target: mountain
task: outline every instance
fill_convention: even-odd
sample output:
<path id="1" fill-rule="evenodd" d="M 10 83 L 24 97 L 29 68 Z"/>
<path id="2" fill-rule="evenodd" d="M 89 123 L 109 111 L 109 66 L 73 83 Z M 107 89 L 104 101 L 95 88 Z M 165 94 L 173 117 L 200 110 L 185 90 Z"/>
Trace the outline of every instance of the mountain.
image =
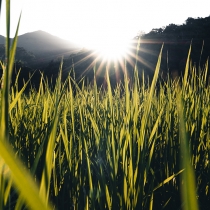
<path id="1" fill-rule="evenodd" d="M 210 55 L 210 16 L 203 18 L 193 18 L 189 17 L 182 25 L 170 24 L 168 26 L 161 28 L 153 28 L 149 33 L 141 35 L 141 42 L 139 55 L 140 59 L 140 68 L 145 70 L 145 72 L 152 72 L 155 68 L 162 44 L 164 43 L 161 62 L 161 71 L 165 76 L 169 72 L 173 76 L 174 74 L 179 75 L 183 75 L 185 70 L 186 62 L 190 46 L 191 46 L 191 50 L 190 59 L 193 65 L 197 67 L 196 69 L 202 68 L 205 66 L 206 62 Z"/>
<path id="2" fill-rule="evenodd" d="M 5 44 L 5 37 L 1 35 L 0 36 L 0 44 Z"/>
<path id="3" fill-rule="evenodd" d="M 22 65 L 28 66 L 29 65 L 36 60 L 36 58 L 34 54 L 28 51 L 27 51 L 22 47 L 17 47 L 16 50 L 15 62 L 22 63 Z M 5 46 L 4 44 L 0 44 L 0 60 L 5 60 Z"/>
<path id="4" fill-rule="evenodd" d="M 18 39 L 18 46 L 21 47 L 25 48 L 27 51 L 31 51 L 32 52 L 36 55 L 39 55 L 39 53 L 42 53 L 65 50 L 67 51 L 77 49 L 78 47 L 74 44 L 66 40 L 61 39 L 46 32 L 42 31 L 34 31 L 36 32 L 27 33 L 19 36 Z"/>
<path id="5" fill-rule="evenodd" d="M 34 67 L 35 66 L 39 66 L 39 67 L 47 63 L 51 60 L 62 56 L 69 55 L 80 50 L 80 48 L 76 45 L 75 44 L 68 41 L 52 35 L 46 32 L 40 30 L 38 31 L 28 33 L 18 36 L 18 42 L 17 47 L 23 48 L 30 53 L 34 54 L 36 58 L 36 59 L 33 60 L 33 63 L 29 63 Z M 5 44 L 5 37 L 1 36 L 0 37 L 0 44 Z"/>
<path id="6" fill-rule="evenodd" d="M 30 83 L 38 87 L 40 79 L 40 75 L 39 71 L 34 72 L 35 69 L 44 70 L 48 63 L 53 60 L 57 60 L 61 61 L 61 57 L 67 57 L 77 52 L 81 49 L 73 43 L 55 36 L 43 31 L 36 31 L 34 32 L 28 33 L 18 36 L 18 41 L 16 51 L 15 62 L 14 69 L 12 77 L 12 83 L 14 84 L 16 77 L 17 73 L 21 67 L 18 83 L 20 89 L 23 85 L 29 78 L 29 74 L 35 73 Z M 5 60 L 5 37 L 0 35 L 0 60 Z M 0 66 L 0 79 L 2 75 L 2 70 Z M 48 77 L 52 74 L 50 71 Z"/>

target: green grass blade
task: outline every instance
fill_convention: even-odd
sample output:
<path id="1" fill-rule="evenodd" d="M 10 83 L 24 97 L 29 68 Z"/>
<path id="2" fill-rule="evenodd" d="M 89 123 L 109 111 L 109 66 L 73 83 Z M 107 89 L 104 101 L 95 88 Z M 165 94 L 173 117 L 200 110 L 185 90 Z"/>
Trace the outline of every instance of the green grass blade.
<path id="1" fill-rule="evenodd" d="M 191 164 L 190 159 L 189 147 L 187 142 L 189 142 L 187 138 L 186 131 L 186 124 L 184 120 L 183 105 L 181 94 L 177 97 L 177 104 L 179 116 L 180 123 L 179 126 L 179 132 L 180 134 L 182 158 L 181 163 L 182 166 L 185 170 L 182 175 L 183 184 L 181 184 L 180 182 L 182 191 L 181 191 L 184 204 L 184 209 L 187 210 L 199 210 L 198 205 L 196 192 L 195 175 L 193 168 Z"/>
<path id="2" fill-rule="evenodd" d="M 158 185 L 155 187 L 154 186 L 153 192 L 164 185 L 165 184 L 172 180 L 174 178 L 178 175 L 184 171 L 184 169 L 181 170 L 175 174 L 172 175 L 166 179 Z"/>
<path id="3" fill-rule="evenodd" d="M 18 100 L 21 96 L 26 88 L 31 79 L 33 75 L 29 78 L 29 79 L 24 85 L 21 90 L 17 93 L 13 101 L 12 102 L 11 104 L 10 102 L 9 111 L 10 112 L 12 110 L 18 101 Z"/>
<path id="4" fill-rule="evenodd" d="M 191 48 L 191 44 L 190 46 L 187 59 L 186 64 L 184 76 L 183 83 L 183 87 L 186 88 L 188 75 L 190 63 Z"/>
<path id="5" fill-rule="evenodd" d="M 54 120 L 52 126 L 49 137 L 46 153 L 46 156 L 44 165 L 44 169 L 42 173 L 42 177 L 40 187 L 40 196 L 45 199 L 45 202 L 47 206 L 49 195 L 50 183 L 52 171 L 53 164 L 52 166 L 54 150 L 55 146 L 56 135 L 57 129 L 58 120 L 58 116 L 56 115 Z"/>
<path id="6" fill-rule="evenodd" d="M 14 39 L 12 45 L 11 50 L 10 47 L 10 37 L 9 39 L 10 33 L 10 1 L 8 0 L 6 2 L 6 68 L 3 69 L 3 76 L 4 74 L 3 83 L 4 85 L 2 91 L 1 111 L 1 129 L 2 135 L 6 137 L 7 140 L 8 136 L 8 125 L 9 119 L 8 121 L 9 97 L 9 88 L 12 72 L 13 67 L 14 63 L 14 59 L 15 55 L 17 42 L 18 36 L 18 32 L 20 23 L 21 15 L 20 16 Z"/>
<path id="7" fill-rule="evenodd" d="M 45 202 L 43 198 L 39 197 L 39 192 L 37 187 L 34 183 L 34 182 L 29 173 L 21 163 L 19 159 L 15 158 L 15 154 L 7 143 L 7 140 L 2 141 L 1 139 L 0 144 L 0 155 L 3 159 L 5 163 L 9 168 L 11 173 L 11 177 L 16 187 L 26 202 L 28 206 L 32 209 L 51 209 L 50 207 L 45 205 Z"/>

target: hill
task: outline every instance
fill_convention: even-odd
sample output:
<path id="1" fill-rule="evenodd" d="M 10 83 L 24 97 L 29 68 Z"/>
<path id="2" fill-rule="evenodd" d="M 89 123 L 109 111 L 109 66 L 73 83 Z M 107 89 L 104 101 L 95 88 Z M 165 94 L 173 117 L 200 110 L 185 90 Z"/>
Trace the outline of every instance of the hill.
<path id="1" fill-rule="evenodd" d="M 191 55 L 192 64 L 198 68 L 200 65 L 201 69 L 205 64 L 210 54 L 210 16 L 203 18 L 188 18 L 185 23 L 181 25 L 169 24 L 168 26 L 161 28 L 155 28 L 151 30 L 148 34 L 143 34 L 141 37 L 141 46 L 139 55 L 141 59 L 141 65 L 144 69 L 148 71 L 152 71 L 156 64 L 158 55 L 160 51 L 161 45 L 164 43 L 161 68 L 163 72 L 167 73 L 168 71 L 172 73 L 176 71 L 180 75 L 184 70 L 187 57 L 190 46 L 190 44 L 192 48 Z"/>
<path id="2" fill-rule="evenodd" d="M 27 33 L 19 36 L 18 39 L 18 46 L 21 47 L 25 48 L 27 51 L 31 51 L 32 52 L 36 55 L 40 55 L 40 53 L 47 53 L 55 51 L 65 51 L 67 52 L 72 50 L 77 49 L 77 46 L 74 44 L 66 40 L 61 39 L 46 32 L 42 31 L 34 31 L 36 32 Z"/>
<path id="3" fill-rule="evenodd" d="M 69 55 L 79 50 L 79 47 L 72 43 L 68 41 L 52 35 L 46 32 L 42 31 L 37 31 L 29 33 L 28 33 L 18 36 L 18 42 L 17 47 L 23 48 L 28 52 L 35 55 L 36 59 L 35 59 L 30 63 L 31 67 L 39 68 L 50 61 L 52 59 L 63 56 Z M 1 36 L 0 37 L 0 44 L 5 44 L 5 37 Z"/>
<path id="4" fill-rule="evenodd" d="M 27 51 L 22 47 L 18 47 L 16 48 L 16 52 L 15 61 L 21 63 L 23 64 L 21 65 L 26 65 L 26 66 L 30 65 L 30 63 L 34 62 L 36 60 L 36 56 L 32 53 L 28 51 Z M 0 60 L 4 60 L 5 58 L 5 46 L 4 44 L 0 44 Z"/>

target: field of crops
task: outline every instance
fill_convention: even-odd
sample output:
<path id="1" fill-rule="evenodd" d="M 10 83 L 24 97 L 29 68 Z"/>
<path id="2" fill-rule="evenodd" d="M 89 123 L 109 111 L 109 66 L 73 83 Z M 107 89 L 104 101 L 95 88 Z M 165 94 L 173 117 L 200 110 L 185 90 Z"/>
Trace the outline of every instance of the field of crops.
<path id="1" fill-rule="evenodd" d="M 160 83 L 158 79 L 160 56 L 151 86 L 146 87 L 143 74 L 139 77 L 136 70 L 132 82 L 125 76 L 124 82 L 114 88 L 110 86 L 107 68 L 107 88 L 98 88 L 95 80 L 93 85 L 79 87 L 70 76 L 65 83 L 61 83 L 62 64 L 55 88 L 50 88 L 46 80 L 42 77 L 38 91 L 31 89 L 26 95 L 24 91 L 25 85 L 22 90 L 18 90 L 16 85 L 12 86 L 9 94 L 8 107 L 8 116 L 4 115 L 4 86 L 1 97 L 1 136 L 1 140 L 0 209 L 21 209 L 26 205 L 30 205 L 22 190 L 32 196 L 30 182 L 38 193 L 37 197 L 46 205 L 50 202 L 52 208 L 61 209 L 176 209 L 193 209 L 198 209 L 196 201 L 199 201 L 200 209 L 208 209 L 209 199 L 209 180 L 210 175 L 209 166 L 210 132 L 210 88 L 207 84 L 207 73 L 208 65 L 201 71 L 197 73 L 195 68 L 189 65 L 188 59 L 186 75 L 178 81 L 169 80 Z M 6 129 L 3 137 L 2 130 Z M 9 153 L 4 153 L 6 148 Z M 24 189 L 17 185 L 23 185 Z"/>
<path id="2" fill-rule="evenodd" d="M 62 70 L 62 61 L 56 84 L 50 84 L 46 78 L 42 77 L 38 90 L 32 89 L 28 92 L 23 92 L 30 81 L 27 81 L 23 89 L 18 90 L 18 74 L 16 83 L 10 86 L 12 72 L 17 42 L 18 26 L 15 38 L 11 44 L 9 39 L 10 15 L 9 5 L 10 1 L 6 1 L 7 9 L 7 19 L 6 62 L 1 64 L 4 74 L 1 80 L 2 86 L 0 97 L 0 209 L 125 209 L 184 209 L 188 210 L 209 209 L 210 203 L 210 166 L 209 162 L 210 148 L 210 87 L 208 81 L 208 60 L 204 68 L 196 67 L 190 64 L 190 49 L 184 75 L 175 81 L 171 80 L 169 75 L 165 81 L 159 81 L 159 73 L 161 58 L 161 50 L 157 63 L 153 80 L 148 84 L 144 74 L 138 75 L 138 71 L 135 67 L 133 78 L 127 78 L 126 65 L 124 69 L 124 81 L 113 88 L 109 80 L 109 70 L 107 66 L 106 77 L 107 88 L 98 87 L 96 79 L 89 85 L 85 86 L 82 80 L 79 86 L 69 75 L 64 83 L 61 82 Z"/>

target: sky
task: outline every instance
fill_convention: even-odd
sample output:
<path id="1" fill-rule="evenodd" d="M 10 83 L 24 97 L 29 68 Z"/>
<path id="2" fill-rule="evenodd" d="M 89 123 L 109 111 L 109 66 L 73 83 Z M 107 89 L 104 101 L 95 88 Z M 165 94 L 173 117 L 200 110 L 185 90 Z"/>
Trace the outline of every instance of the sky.
<path id="1" fill-rule="evenodd" d="M 174 1 L 164 0 L 147 0 L 143 1 L 139 0 L 70 0 L 11 0 L 11 37 L 14 36 L 15 30 L 20 12 L 22 9 L 22 14 L 19 35 L 29 32 L 40 30 L 46 31 L 51 34 L 80 44 L 86 46 L 98 47 L 100 43 L 104 42 L 106 46 L 116 44 L 119 48 L 120 43 L 124 42 L 129 39 L 134 37 L 140 32 L 148 32 L 155 28 L 166 26 L 172 23 L 177 24 L 183 24 L 188 17 L 206 17 L 210 15 L 209 5 L 210 6 L 209 0 L 178 0 Z M 0 34 L 5 36 L 5 0 L 3 0 L 0 22 Z"/>

